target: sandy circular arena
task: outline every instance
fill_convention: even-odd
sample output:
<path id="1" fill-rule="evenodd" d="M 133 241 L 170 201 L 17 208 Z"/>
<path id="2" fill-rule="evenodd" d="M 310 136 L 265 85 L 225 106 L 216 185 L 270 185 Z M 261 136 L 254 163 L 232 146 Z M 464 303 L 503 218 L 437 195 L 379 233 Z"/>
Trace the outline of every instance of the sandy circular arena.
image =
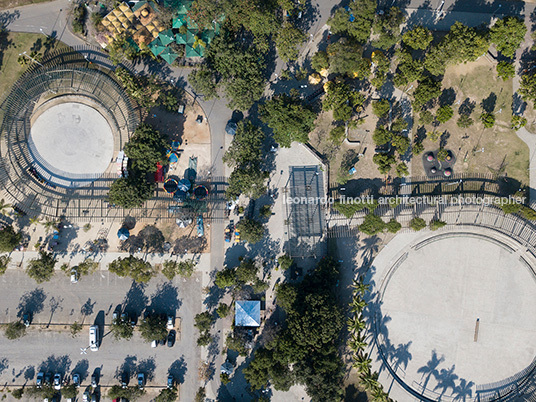
<path id="1" fill-rule="evenodd" d="M 114 138 L 112 129 L 105 117 L 94 108 L 81 103 L 71 102 L 66 102 L 51 106 L 36 117 L 32 124 L 28 141 L 30 152 L 36 165 L 44 171 L 44 176 L 50 173 L 49 181 L 61 185 L 68 182 L 67 187 L 77 187 L 85 185 L 102 175 L 107 169 L 111 163 L 114 151 Z"/>

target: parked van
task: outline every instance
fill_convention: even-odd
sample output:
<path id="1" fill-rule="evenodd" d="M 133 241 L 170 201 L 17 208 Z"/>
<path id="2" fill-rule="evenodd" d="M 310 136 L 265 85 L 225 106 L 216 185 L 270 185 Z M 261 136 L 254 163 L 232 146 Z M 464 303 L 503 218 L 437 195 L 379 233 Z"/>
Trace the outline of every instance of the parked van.
<path id="1" fill-rule="evenodd" d="M 94 325 L 89 328 L 89 337 L 90 347 L 91 351 L 98 351 L 99 347 L 98 348 L 99 333 L 98 326 Z"/>

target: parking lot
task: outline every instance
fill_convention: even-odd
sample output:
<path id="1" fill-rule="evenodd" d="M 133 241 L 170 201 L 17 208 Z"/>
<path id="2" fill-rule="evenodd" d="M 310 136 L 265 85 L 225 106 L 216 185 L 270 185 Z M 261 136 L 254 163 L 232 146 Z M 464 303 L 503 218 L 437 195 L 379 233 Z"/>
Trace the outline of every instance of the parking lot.
<path id="1" fill-rule="evenodd" d="M 0 312 L 0 322 L 5 323 L 12 321 L 26 313 L 32 313 L 32 323 L 25 337 L 12 341 L 0 335 L 0 380 L 3 384 L 14 385 L 33 384 L 38 371 L 58 372 L 62 374 L 80 373 L 83 387 L 89 385 L 91 375 L 96 369 L 100 370 L 100 386 L 118 385 L 121 372 L 129 372 L 131 385 L 136 383 L 135 375 L 139 372 L 144 372 L 147 379 L 147 391 L 152 394 L 152 387 L 165 386 L 168 374 L 173 374 L 177 382 L 185 384 L 181 388 L 181 400 L 192 400 L 198 387 L 197 367 L 200 359 L 199 350 L 195 343 L 197 335 L 193 326 L 193 317 L 201 310 L 201 274 L 197 273 L 187 280 L 177 277 L 172 282 L 159 275 L 146 285 L 138 284 L 127 278 L 120 278 L 106 271 L 100 271 L 88 277 L 84 277 L 76 284 L 71 284 L 68 277 L 58 272 L 51 282 L 38 285 L 21 271 L 9 270 L 0 280 L 0 298 L 2 305 Z M 138 317 L 146 310 L 176 316 L 177 341 L 173 347 L 161 346 L 153 348 L 141 338 L 137 330 L 131 340 L 115 341 L 109 331 L 109 326 L 114 311 L 125 312 L 131 316 Z M 88 327 L 92 324 L 100 325 L 103 335 L 99 351 L 93 352 L 88 349 L 85 355 L 81 350 L 89 345 Z M 83 330 L 73 338 L 68 327 L 75 321 L 82 322 L 84 326 Z"/>

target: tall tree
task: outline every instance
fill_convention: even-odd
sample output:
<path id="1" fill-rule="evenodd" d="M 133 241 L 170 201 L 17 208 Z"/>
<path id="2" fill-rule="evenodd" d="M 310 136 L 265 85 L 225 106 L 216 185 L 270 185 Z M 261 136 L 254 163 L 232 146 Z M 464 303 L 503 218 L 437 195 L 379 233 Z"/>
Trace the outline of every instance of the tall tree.
<path id="1" fill-rule="evenodd" d="M 262 146 L 264 139 L 264 134 L 261 128 L 246 120 L 238 123 L 236 132 L 229 148 L 223 156 L 223 161 L 231 167 L 244 166 L 252 164 L 256 165 L 261 161 L 262 155 Z"/>
<path id="2" fill-rule="evenodd" d="M 286 21 L 280 29 L 275 39 L 276 46 L 279 56 L 283 61 L 287 62 L 296 60 L 298 56 L 298 48 L 305 39 L 305 34 L 299 29 L 294 26 L 291 22 Z"/>
<path id="3" fill-rule="evenodd" d="M 164 137 L 158 131 L 148 124 L 140 124 L 136 129 L 133 135 L 125 146 L 125 153 L 132 161 L 133 167 L 143 173 L 155 172 L 157 168 L 157 162 L 166 163 L 166 149 L 167 143 Z"/>
<path id="4" fill-rule="evenodd" d="M 403 34 L 403 40 L 404 44 L 414 49 L 423 50 L 427 48 L 433 39 L 433 36 L 430 30 L 422 26 L 417 26 Z"/>
<path id="5" fill-rule="evenodd" d="M 261 118 L 274 132 L 274 139 L 283 147 L 290 147 L 293 141 L 304 143 L 308 141 L 308 135 L 314 128 L 314 122 L 316 118 L 316 114 L 311 107 L 303 103 L 296 93 L 292 93 L 289 95 L 283 94 L 275 96 L 260 107 Z"/>
<path id="6" fill-rule="evenodd" d="M 497 20 L 490 30 L 490 36 L 491 42 L 495 44 L 498 50 L 506 57 L 512 58 L 524 39 L 527 29 L 523 20 L 513 16 L 508 16 Z"/>

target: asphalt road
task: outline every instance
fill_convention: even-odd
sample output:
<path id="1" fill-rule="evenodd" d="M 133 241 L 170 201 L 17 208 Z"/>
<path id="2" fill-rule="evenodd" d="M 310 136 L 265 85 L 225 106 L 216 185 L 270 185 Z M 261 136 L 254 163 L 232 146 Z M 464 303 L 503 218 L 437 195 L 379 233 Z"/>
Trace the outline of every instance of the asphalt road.
<path id="1" fill-rule="evenodd" d="M 71 284 L 67 276 L 57 275 L 51 281 L 38 286 L 22 272 L 9 270 L 1 279 L 0 290 L 2 304 L 0 322 L 9 322 L 26 312 L 32 313 L 33 319 L 27 336 L 15 341 L 0 337 L 0 384 L 21 385 L 27 381 L 31 383 L 40 368 L 69 374 L 78 365 L 83 378 L 85 369 L 90 375 L 96 367 L 101 367 L 102 373 L 101 385 L 117 385 L 118 368 L 125 364 L 133 377 L 138 371 L 144 371 L 149 379 L 148 386 L 165 386 L 169 368 L 178 380 L 185 383 L 180 389 L 183 400 L 192 400 L 198 387 L 197 368 L 201 353 L 195 343 L 197 336 L 192 319 L 201 309 L 201 273 L 186 281 L 178 277 L 171 282 L 160 276 L 145 286 L 103 271 L 82 279 L 76 284 Z M 147 308 L 161 313 L 174 314 L 181 319 L 180 334 L 174 347 L 161 346 L 155 349 L 141 339 L 138 333 L 129 341 L 115 341 L 104 324 L 110 324 L 113 311 L 123 311 L 138 316 Z M 88 347 L 88 325 L 94 323 L 100 326 L 105 336 L 98 352 L 87 351 L 87 355 L 81 355 L 80 347 Z M 73 338 L 65 325 L 75 321 L 87 324 L 77 337 Z"/>

